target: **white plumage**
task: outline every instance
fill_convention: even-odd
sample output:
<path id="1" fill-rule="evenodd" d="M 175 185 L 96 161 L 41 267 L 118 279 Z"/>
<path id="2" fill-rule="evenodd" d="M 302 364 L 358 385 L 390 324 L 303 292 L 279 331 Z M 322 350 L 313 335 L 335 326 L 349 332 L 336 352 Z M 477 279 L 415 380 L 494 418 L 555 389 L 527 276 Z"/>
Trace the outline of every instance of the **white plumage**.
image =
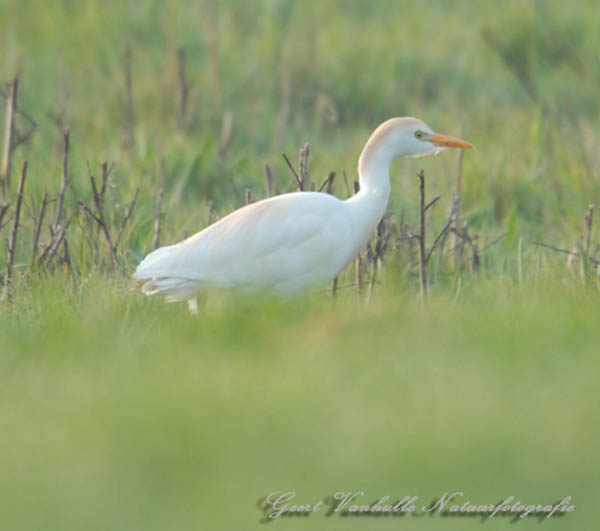
<path id="1" fill-rule="evenodd" d="M 394 159 L 401 156 L 421 156 L 434 153 L 446 147 L 473 147 L 462 140 L 435 134 L 423 123 L 413 118 L 397 118 L 386 121 L 376 129 L 365 146 L 359 160 L 360 192 L 344 201 L 326 193 L 300 192 L 281 195 L 260 201 L 237 210 L 198 233 L 176 244 L 158 249 L 148 255 L 138 266 L 133 278 L 145 281 L 142 290 L 147 294 L 161 293 L 170 301 L 190 300 L 205 287 L 218 287 L 289 292 L 325 283 L 339 274 L 365 246 L 384 213 L 390 193 L 389 166 Z"/>

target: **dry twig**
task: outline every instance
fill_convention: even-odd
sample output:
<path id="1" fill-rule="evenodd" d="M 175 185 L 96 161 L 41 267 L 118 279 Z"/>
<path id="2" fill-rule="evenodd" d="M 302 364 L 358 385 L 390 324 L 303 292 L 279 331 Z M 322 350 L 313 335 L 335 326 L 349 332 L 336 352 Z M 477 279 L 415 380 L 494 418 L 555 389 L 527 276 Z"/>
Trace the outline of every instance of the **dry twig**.
<path id="1" fill-rule="evenodd" d="M 304 184 L 302 180 L 294 168 L 292 164 L 289 159 L 285 153 L 282 154 L 282 155 L 290 170 L 295 180 L 299 190 L 302 191 L 304 190 Z"/>
<path id="2" fill-rule="evenodd" d="M 471 261 L 472 267 L 474 271 L 478 271 L 481 263 L 480 257 L 479 242 L 479 238 L 477 234 L 473 236 L 469 236 L 466 222 L 462 232 L 452 227 L 450 230 L 459 237 L 462 241 L 466 243 L 470 246 L 472 255 Z"/>
<path id="3" fill-rule="evenodd" d="M 3 198 L 7 197 L 8 190 L 10 183 L 10 177 L 12 160 L 12 156 L 15 146 L 15 117 L 17 110 L 17 103 L 19 79 L 17 76 L 9 85 L 8 92 L 6 112 L 2 166 L 0 174 L 0 179 L 2 186 L 2 194 Z"/>
<path id="4" fill-rule="evenodd" d="M 308 172 L 308 159 L 310 151 L 309 144 L 305 143 L 300 153 L 300 172 L 299 170 L 300 179 L 303 185 L 303 190 L 306 185 Z"/>
<path id="5" fill-rule="evenodd" d="M 70 224 L 70 218 L 68 218 L 66 222 L 61 226 L 59 231 L 56 235 L 43 250 L 38 261 L 40 263 L 45 263 L 46 266 L 50 264 L 56 253 L 61 244 L 64 240 L 65 236 Z"/>
<path id="6" fill-rule="evenodd" d="M 6 202 L 8 203 L 0 204 L 0 231 L 8 222 L 7 220 L 7 222 L 3 224 L 3 220 L 11 205 L 11 202 Z"/>
<path id="7" fill-rule="evenodd" d="M 578 245 L 579 251 L 571 251 L 538 241 L 531 241 L 532 244 L 546 248 L 553 251 L 568 255 L 567 263 L 567 267 L 570 267 L 576 258 L 583 258 L 584 267 L 587 259 L 597 270 L 600 265 L 600 261 L 590 251 L 591 247 L 591 235 L 593 222 L 594 204 L 590 204 L 584 220 L 584 232 L 583 239 Z"/>
<path id="8" fill-rule="evenodd" d="M 43 194 L 42 202 L 40 208 L 39 212 L 35 220 L 35 227 L 34 232 L 32 253 L 31 264 L 33 265 L 35 262 L 39 245 L 41 230 L 44 218 L 47 205 L 47 201 L 48 195 L 46 189 Z"/>
<path id="9" fill-rule="evenodd" d="M 317 190 L 322 193 L 323 189 L 326 189 L 326 193 L 331 194 L 332 194 L 332 190 L 335 177 L 335 172 L 331 171 L 321 184 Z"/>
<path id="10" fill-rule="evenodd" d="M 20 217 L 21 207 L 23 200 L 23 194 L 27 170 L 27 162 L 25 161 L 23 165 L 19 182 L 17 196 L 17 200 L 15 208 L 15 214 L 13 223 L 13 227 L 9 243 L 3 295 L 3 300 L 5 300 L 9 297 L 10 285 L 12 278 L 12 273 L 14 262 L 15 253 L 18 231 Z"/>
<path id="11" fill-rule="evenodd" d="M 383 268 L 383 260 L 386 253 L 391 235 L 391 231 L 386 221 L 387 216 L 384 216 L 377 226 L 374 250 L 369 243 L 367 256 L 372 265 L 372 272 L 366 302 L 368 304 L 371 298 L 377 278 L 378 272 L 381 272 Z"/>
<path id="12" fill-rule="evenodd" d="M 63 158 L 62 173 L 62 177 L 60 189 L 58 197 L 56 213 L 52 229 L 53 234 L 57 232 L 59 227 L 63 211 L 63 206 L 65 194 L 69 183 L 68 176 L 69 148 L 69 140 L 70 132 L 68 128 L 63 131 L 64 145 Z"/>
<path id="13" fill-rule="evenodd" d="M 424 299 L 426 295 L 428 282 L 427 273 L 426 237 L 425 222 L 425 215 L 426 211 L 425 200 L 425 175 L 422 169 L 417 175 L 419 179 L 420 210 L 419 223 L 419 233 L 417 237 L 419 244 L 419 282 L 421 298 Z"/>
<path id="14" fill-rule="evenodd" d="M 272 171 L 268 163 L 265 166 L 265 172 L 266 192 L 266 196 L 267 198 L 272 197 L 273 193 L 272 184 L 273 186 L 273 180 Z"/>
<path id="15" fill-rule="evenodd" d="M 579 253 L 556 247 L 557 246 L 550 245 L 542 242 L 534 241 L 530 241 L 531 244 L 546 248 L 554 251 L 566 254 L 575 256 L 579 256 Z"/>
<path id="16" fill-rule="evenodd" d="M 98 225 L 101 228 L 109 247 L 111 259 L 115 267 L 120 267 L 116 252 L 116 248 L 113 244 L 110 233 L 104 213 L 104 200 L 108 177 L 114 166 L 109 166 L 106 162 L 102 164 L 102 181 L 100 191 L 98 190 L 95 179 L 91 171 L 89 173 L 95 207 L 96 212 L 92 211 L 80 198 L 78 201 L 80 206 Z"/>

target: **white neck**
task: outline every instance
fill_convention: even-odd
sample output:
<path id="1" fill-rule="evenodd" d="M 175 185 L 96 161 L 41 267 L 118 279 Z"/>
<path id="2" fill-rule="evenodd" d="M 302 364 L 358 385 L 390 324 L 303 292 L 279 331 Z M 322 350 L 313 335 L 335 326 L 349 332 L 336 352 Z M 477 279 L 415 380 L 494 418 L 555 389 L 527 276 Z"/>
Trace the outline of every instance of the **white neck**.
<path id="1" fill-rule="evenodd" d="M 372 235 L 384 214 L 388 203 L 390 192 L 390 183 L 389 174 L 391 163 L 398 157 L 414 155 L 420 156 L 431 153 L 431 146 L 418 142 L 415 138 L 414 132 L 417 128 L 426 131 L 431 131 L 424 123 L 414 118 L 404 117 L 390 119 L 383 123 L 373 132 L 362 151 L 358 164 L 360 191 L 354 196 L 346 201 L 347 206 L 353 220 L 357 238 L 361 245 L 357 252 L 361 249 Z"/>
<path id="2" fill-rule="evenodd" d="M 389 172 L 392 161 L 396 158 L 392 152 L 384 146 L 378 145 L 374 146 L 368 142 L 361 154 L 359 161 L 358 168 L 360 191 L 364 191 L 387 202 L 390 192 L 390 185 Z"/>
<path id="3" fill-rule="evenodd" d="M 360 156 L 358 168 L 360 189 L 358 193 L 346 201 L 355 222 L 355 229 L 358 233 L 360 245 L 357 252 L 361 250 L 372 235 L 383 216 L 388 204 L 391 188 L 389 176 L 390 166 L 396 155 L 386 146 L 379 143 L 368 142 Z"/>

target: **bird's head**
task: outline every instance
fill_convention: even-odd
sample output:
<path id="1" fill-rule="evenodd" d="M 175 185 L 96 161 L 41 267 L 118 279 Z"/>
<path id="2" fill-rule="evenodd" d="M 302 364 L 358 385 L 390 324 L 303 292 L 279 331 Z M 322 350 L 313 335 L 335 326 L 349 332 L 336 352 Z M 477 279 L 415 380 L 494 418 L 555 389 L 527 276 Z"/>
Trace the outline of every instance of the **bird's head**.
<path id="1" fill-rule="evenodd" d="M 436 133 L 425 123 L 416 118 L 395 118 L 381 125 L 385 125 L 390 121 L 390 136 L 389 140 L 394 144 L 397 151 L 397 156 L 407 156 L 418 157 L 430 155 L 436 155 L 445 149 L 451 148 L 474 149 L 473 145 L 461 139 L 441 134 Z"/>
<path id="2" fill-rule="evenodd" d="M 359 168 L 365 169 L 368 164 L 380 162 L 388 165 L 392 159 L 404 156 L 419 157 L 436 154 L 448 148 L 474 149 L 473 145 L 463 140 L 453 137 L 436 133 L 423 122 L 415 118 L 403 117 L 401 118 L 393 118 L 383 123 L 373 132 L 364 149 L 359 162 Z"/>
<path id="3" fill-rule="evenodd" d="M 413 118 L 414 123 L 409 122 L 398 128 L 400 129 L 403 138 L 402 139 L 409 151 L 406 156 L 420 157 L 433 154 L 436 155 L 445 149 L 450 148 L 475 149 L 471 143 L 454 137 L 436 133 L 424 123 Z"/>

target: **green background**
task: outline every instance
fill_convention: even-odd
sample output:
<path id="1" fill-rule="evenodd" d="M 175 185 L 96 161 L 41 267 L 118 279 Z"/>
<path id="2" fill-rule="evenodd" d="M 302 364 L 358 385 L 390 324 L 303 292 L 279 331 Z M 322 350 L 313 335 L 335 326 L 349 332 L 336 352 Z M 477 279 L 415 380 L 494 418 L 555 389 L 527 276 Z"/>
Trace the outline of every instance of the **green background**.
<path id="1" fill-rule="evenodd" d="M 491 504 L 512 495 L 526 503 L 550 504 L 571 495 L 576 511 L 540 523 L 535 516 L 515 524 L 526 529 L 596 529 L 598 486 L 598 378 L 600 334 L 597 274 L 587 261 L 565 268 L 565 256 L 530 244 L 533 239 L 577 250 L 588 205 L 599 200 L 600 10 L 594 1 L 417 2 L 391 1 L 115 2 L 0 0 L 0 80 L 20 76 L 19 108 L 38 123 L 36 133 L 15 152 L 10 199 L 22 160 L 29 161 L 25 206 L 11 298 L 0 305 L 0 528 L 13 530 L 312 529 L 480 529 L 480 517 L 325 517 L 324 512 L 263 523 L 259 500 L 272 491 L 297 491 L 300 503 L 313 503 L 340 490 L 364 490 L 366 502 L 417 494 L 424 505 L 445 492 L 459 490 L 477 504 Z M 463 157 L 461 214 L 484 246 L 506 230 L 505 236 L 482 255 L 482 268 L 451 268 L 446 255 L 433 258 L 431 296 L 422 304 L 412 257 L 403 245 L 392 246 L 369 303 L 351 287 L 353 268 L 342 276 L 336 301 L 325 288 L 288 301 L 211 292 L 195 317 L 185 307 L 142 296 L 129 276 L 139 259 L 152 248 L 155 194 L 164 187 L 162 243 L 172 243 L 208 225 L 211 208 L 220 216 L 242 205 L 246 188 L 256 199 L 264 197 L 264 164 L 272 166 L 276 191 L 286 191 L 291 179 L 280 152 L 296 160 L 301 145 L 310 142 L 309 176 L 318 185 L 331 169 L 339 173 L 334 194 L 345 197 L 341 171 L 354 180 L 357 157 L 368 135 L 383 119 L 415 115 L 439 132 L 462 136 L 478 147 Z M 62 134 L 56 123 L 71 127 L 71 188 L 66 198 L 74 272 L 29 270 L 33 209 L 45 189 L 55 198 L 60 181 Z M 140 186 L 140 197 L 120 250 L 126 274 L 112 268 L 108 257 L 91 254 L 78 220 L 77 196 L 91 204 L 87 167 L 114 160 L 109 193 L 111 209 L 126 203 Z M 443 227 L 456 193 L 457 154 L 395 163 L 390 213 L 415 229 L 418 215 L 416 170 L 426 170 L 428 196 L 442 195 L 429 220 L 430 238 Z M 184 46 L 189 94 L 183 126 L 178 127 L 177 49 Z M 125 48 L 131 49 L 133 123 L 128 122 L 123 65 Z M 231 143 L 222 155 L 221 124 L 229 112 L 233 118 Z M 505 530 L 511 519 L 496 516 L 485 527 Z M 4 265 L 9 229 L 3 228 L 0 261 Z M 28 119 L 19 115 L 17 128 L 27 131 Z M 490 35 L 502 44 L 502 54 L 489 44 Z"/>

